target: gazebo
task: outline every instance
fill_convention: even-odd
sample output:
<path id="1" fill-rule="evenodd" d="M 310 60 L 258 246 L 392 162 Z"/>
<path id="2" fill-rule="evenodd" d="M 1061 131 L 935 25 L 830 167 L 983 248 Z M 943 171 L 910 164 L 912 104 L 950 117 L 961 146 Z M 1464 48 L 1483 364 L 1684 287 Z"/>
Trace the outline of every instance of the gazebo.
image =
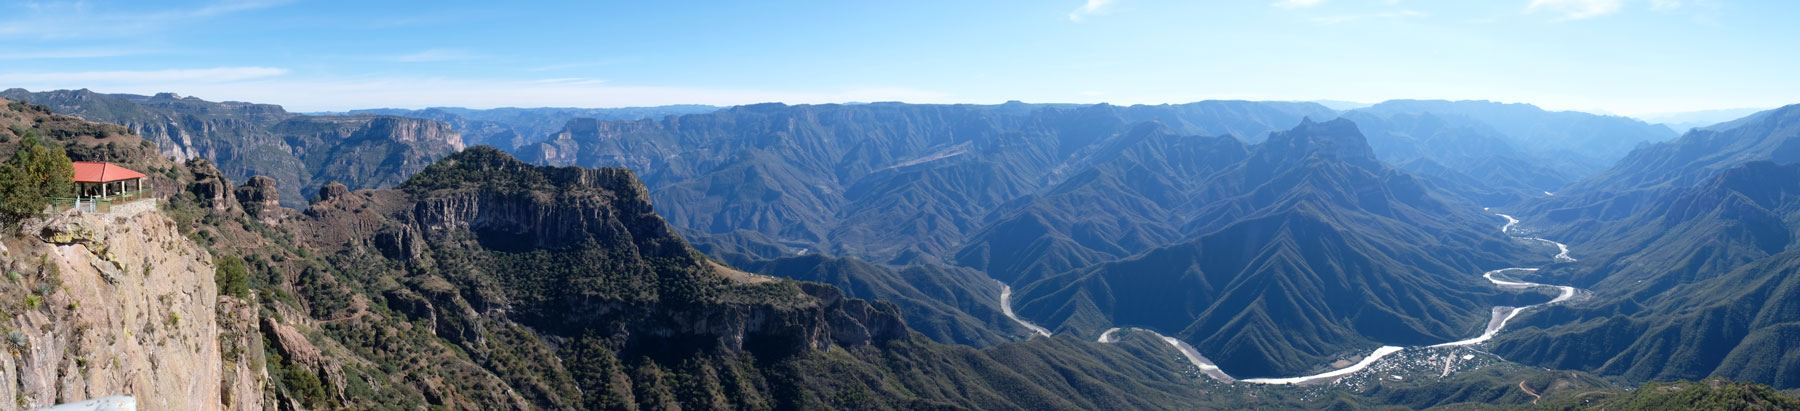
<path id="1" fill-rule="evenodd" d="M 74 175 L 72 181 L 75 186 L 76 199 L 75 206 L 82 209 L 82 203 L 87 203 L 90 211 L 107 212 L 103 209 L 97 210 L 93 208 L 109 208 L 111 204 L 129 202 L 144 198 L 147 191 L 144 184 L 145 174 L 106 162 L 73 162 Z"/>

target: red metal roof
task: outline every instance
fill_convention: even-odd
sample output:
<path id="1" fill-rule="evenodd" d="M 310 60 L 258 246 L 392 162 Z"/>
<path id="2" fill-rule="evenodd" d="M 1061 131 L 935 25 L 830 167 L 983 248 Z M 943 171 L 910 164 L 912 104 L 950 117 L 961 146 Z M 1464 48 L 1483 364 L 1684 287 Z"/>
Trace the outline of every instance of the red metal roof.
<path id="1" fill-rule="evenodd" d="M 113 164 L 101 162 L 73 162 L 74 174 L 72 181 L 84 183 L 102 183 L 146 177 L 144 174 Z"/>

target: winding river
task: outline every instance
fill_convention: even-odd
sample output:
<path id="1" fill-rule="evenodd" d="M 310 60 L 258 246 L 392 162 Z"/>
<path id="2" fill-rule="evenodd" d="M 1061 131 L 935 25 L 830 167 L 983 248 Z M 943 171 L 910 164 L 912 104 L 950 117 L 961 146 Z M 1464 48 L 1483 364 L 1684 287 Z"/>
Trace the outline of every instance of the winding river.
<path id="1" fill-rule="evenodd" d="M 996 282 L 1002 284 L 1001 302 L 1003 314 L 1023 326 L 1042 336 L 1051 336 L 1051 332 L 1044 328 L 1021 318 L 1016 315 L 1011 307 L 1010 301 L 1012 294 L 1011 286 L 997 280 Z"/>
<path id="2" fill-rule="evenodd" d="M 1475 337 L 1463 340 L 1421 347 L 1382 346 L 1351 366 L 1313 375 L 1283 378 L 1261 378 L 1238 380 L 1232 378 L 1211 361 L 1186 342 L 1147 329 L 1133 328 L 1140 331 L 1149 332 L 1178 350 L 1189 362 L 1211 378 L 1223 382 L 1238 381 L 1261 384 L 1304 384 L 1331 380 L 1363 370 L 1387 356 L 1410 349 L 1470 346 L 1486 342 L 1498 334 L 1508 322 L 1523 311 L 1572 299 L 1584 291 L 1574 287 L 1550 285 L 1512 280 L 1504 277 L 1509 273 L 1535 271 L 1539 268 L 1514 267 L 1490 271 L 1483 274 L 1483 278 L 1497 287 L 1507 289 L 1554 288 L 1560 290 L 1557 297 L 1548 302 L 1520 307 L 1493 306 L 1490 319 L 1483 333 Z M 1002 283 L 1003 289 L 1001 299 L 1005 315 L 1041 335 L 1050 336 L 1049 330 L 1027 321 L 1015 315 L 1010 307 L 1011 287 Z M 1560 251 L 1552 258 L 1558 262 L 1574 262 L 1566 245 L 1539 237 L 1515 236 L 1520 239 L 1541 242 L 1555 246 Z M 1118 339 L 1117 332 L 1123 329 L 1116 327 L 1106 330 L 1097 338 L 1099 343 L 1116 343 Z M 1503 234 L 1511 235 L 1512 228 L 1520 221 L 1508 215 L 1494 214 L 1508 221 L 1500 228 Z"/>

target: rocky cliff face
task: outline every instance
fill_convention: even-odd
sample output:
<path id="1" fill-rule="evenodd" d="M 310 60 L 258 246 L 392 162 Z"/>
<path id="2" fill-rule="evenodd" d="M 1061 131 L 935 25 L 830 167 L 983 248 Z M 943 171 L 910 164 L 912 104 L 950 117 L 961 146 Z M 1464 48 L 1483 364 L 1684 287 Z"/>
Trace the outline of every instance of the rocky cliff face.
<path id="1" fill-rule="evenodd" d="M 272 132 L 296 143 L 291 152 L 304 163 L 306 173 L 294 188 L 282 188 L 284 197 L 294 199 L 287 204 L 296 206 L 311 195 L 310 189 L 326 182 L 340 182 L 353 189 L 385 188 L 397 185 L 438 159 L 465 148 L 461 135 L 443 123 L 419 119 L 384 116 L 317 116 L 295 118 L 270 126 Z"/>
<path id="2" fill-rule="evenodd" d="M 207 159 L 233 181 L 246 181 L 252 176 L 267 176 L 279 182 L 280 197 L 288 207 L 300 207 L 311 194 L 310 189 L 330 181 L 340 181 L 354 189 L 392 187 L 439 158 L 466 147 L 461 135 L 445 123 L 415 118 L 369 115 L 345 116 L 309 116 L 287 112 L 277 105 L 236 102 L 214 102 L 166 93 L 150 96 L 96 93 L 88 90 L 64 90 L 34 93 L 19 88 L 0 91 L 1 97 L 47 105 L 58 113 L 78 116 L 89 121 L 122 124 L 134 134 L 154 143 L 161 153 L 181 161 Z"/>
<path id="3" fill-rule="evenodd" d="M 592 261 L 591 266 L 640 265 L 654 272 L 639 274 L 662 278 L 625 278 L 633 282 L 669 282 L 693 275 L 694 287 L 732 287 L 731 269 L 706 262 L 654 212 L 648 191 L 629 170 L 617 168 L 555 168 L 528 165 L 492 148 L 477 148 L 452 157 L 402 187 L 410 194 L 411 206 L 390 207 L 399 221 L 366 242 L 390 257 L 410 258 L 473 234 L 486 250 L 507 253 L 544 250 L 554 253 L 581 253 L 604 249 L 609 261 Z M 717 342 L 711 345 L 733 350 L 745 349 L 745 341 L 763 338 L 805 341 L 801 346 L 859 345 L 905 337 L 908 332 L 893 305 L 845 298 L 837 288 L 803 285 L 793 305 L 740 304 L 691 299 L 670 293 L 679 291 L 659 284 L 654 290 L 661 306 L 653 312 L 641 312 L 644 302 L 608 293 L 554 292 L 544 302 L 555 304 L 556 320 L 530 318 L 535 309 L 515 306 L 517 320 L 545 328 L 590 327 L 598 323 L 642 329 L 631 337 L 697 336 Z M 339 205 L 322 201 L 308 212 L 320 216 L 366 208 L 349 200 Z M 569 281 L 587 281 L 605 274 L 574 275 Z M 507 304 L 530 305 L 534 299 L 514 297 Z M 355 195 L 333 194 L 334 199 Z"/>
<path id="4" fill-rule="evenodd" d="M 286 148 L 280 139 L 254 132 L 259 128 L 296 116 L 277 105 L 236 102 L 211 102 L 192 97 L 185 97 L 172 93 L 161 93 L 151 96 L 95 93 L 89 90 L 59 90 L 33 93 L 22 89 L 10 89 L 0 93 L 8 98 L 49 105 L 59 113 L 78 116 L 93 121 L 124 125 L 138 135 L 157 144 L 164 154 L 181 161 L 199 158 L 218 158 L 238 153 L 240 147 L 274 146 Z"/>
<path id="5" fill-rule="evenodd" d="M 673 256 L 685 252 L 685 243 L 674 236 L 659 217 L 652 212 L 647 191 L 626 169 L 608 168 L 604 169 L 573 169 L 565 176 L 573 186 L 582 188 L 586 197 L 576 204 L 547 198 L 538 194 L 558 195 L 563 193 L 509 193 L 492 190 L 451 190 L 422 197 L 415 208 L 416 218 L 421 227 L 429 231 L 460 230 L 501 233 L 532 241 L 536 247 L 563 247 L 582 240 L 595 239 L 608 246 L 632 247 L 636 244 L 666 244 L 658 249 L 638 249 L 640 253 L 659 256 Z"/>
<path id="6" fill-rule="evenodd" d="M 0 408 L 32 408 L 110 395 L 133 395 L 145 409 L 263 409 L 261 343 L 253 325 L 235 320 L 256 315 L 239 301 L 220 297 L 213 279 L 215 269 L 209 252 L 178 233 L 175 222 L 153 210 L 126 215 L 63 214 L 27 227 L 30 235 L 8 238 L 0 252 L 8 277 L 0 282 L 0 312 L 7 355 L 0 355 L 0 398 L 7 398 Z"/>
<path id="7" fill-rule="evenodd" d="M 651 370 L 692 358 L 753 356 L 771 361 L 835 346 L 858 347 L 911 338 L 896 305 L 848 298 L 836 288 L 751 275 L 711 262 L 693 250 L 653 212 L 646 188 L 627 170 L 540 167 L 526 164 L 489 147 L 476 147 L 442 160 L 397 189 L 352 191 L 335 184 L 321 188 L 319 199 L 300 215 L 281 223 L 321 253 L 345 256 L 339 269 L 348 276 L 373 277 L 386 307 L 467 353 L 471 360 L 502 378 L 509 390 L 461 386 L 457 379 L 421 380 L 416 387 L 435 403 L 483 407 L 536 406 L 554 408 L 594 407 L 601 393 L 633 393 L 633 384 L 658 384 L 630 371 L 601 379 L 594 369 L 568 365 L 615 361 L 627 369 Z M 303 348 L 286 355 L 313 358 Z M 574 347 L 603 347 L 598 353 Z M 405 270 L 369 270 L 399 266 Z"/>
<path id="8" fill-rule="evenodd" d="M 585 118 L 569 120 L 562 130 L 550 135 L 547 140 L 520 148 L 523 156 L 546 164 L 567 166 L 581 164 L 585 158 L 593 158 L 606 164 L 637 169 L 641 169 L 654 163 L 660 163 L 664 154 L 674 154 L 669 150 L 659 147 L 652 139 L 630 138 L 643 133 L 663 133 L 658 122 L 651 120 L 625 121 L 603 121 Z"/>

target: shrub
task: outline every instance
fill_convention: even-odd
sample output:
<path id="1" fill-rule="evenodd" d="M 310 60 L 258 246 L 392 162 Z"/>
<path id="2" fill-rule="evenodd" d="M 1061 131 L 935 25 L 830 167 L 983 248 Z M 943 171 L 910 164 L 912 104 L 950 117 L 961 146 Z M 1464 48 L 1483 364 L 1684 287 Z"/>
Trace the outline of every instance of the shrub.
<path id="1" fill-rule="evenodd" d="M 9 160 L 0 165 L 0 212 L 9 222 L 40 213 L 49 203 L 48 197 L 68 197 L 73 191 L 73 167 L 65 151 L 60 147 L 43 144 L 34 133 L 27 133 L 22 140 L 21 145 Z"/>
<path id="2" fill-rule="evenodd" d="M 215 281 L 220 295 L 229 295 L 240 298 L 247 298 L 249 289 L 247 270 L 242 259 L 235 256 L 225 256 L 216 261 Z"/>
<path id="3" fill-rule="evenodd" d="M 282 374 L 282 381 L 293 395 L 311 408 L 324 408 L 327 399 L 323 384 L 317 376 L 299 366 L 291 366 L 286 368 Z"/>

